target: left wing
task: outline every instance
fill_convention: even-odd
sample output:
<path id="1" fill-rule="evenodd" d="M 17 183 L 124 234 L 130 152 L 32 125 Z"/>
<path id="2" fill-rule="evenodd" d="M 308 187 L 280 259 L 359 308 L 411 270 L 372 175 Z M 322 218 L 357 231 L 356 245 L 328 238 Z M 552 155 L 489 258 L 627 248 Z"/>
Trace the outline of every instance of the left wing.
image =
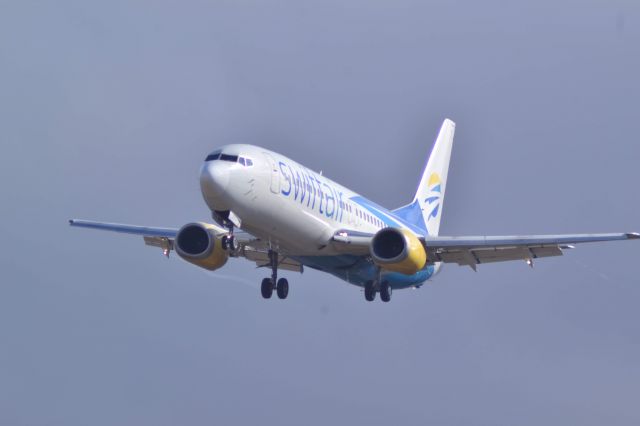
<path id="1" fill-rule="evenodd" d="M 557 235 L 509 236 L 446 237 L 445 236 L 425 237 L 423 241 L 427 249 L 428 256 L 434 262 L 455 263 L 462 265 L 469 266 L 475 270 L 478 264 L 515 260 L 524 260 L 531 265 L 534 259 L 562 255 L 564 250 L 574 248 L 573 244 L 592 242 L 614 241 L 640 238 L 638 233 L 611 233 L 609 234 L 579 234 Z"/>
<path id="2" fill-rule="evenodd" d="M 515 260 L 524 260 L 532 265 L 533 260 L 538 258 L 563 255 L 563 250 L 574 248 L 572 244 L 635 239 L 640 239 L 640 233 L 611 233 L 609 234 L 579 234 L 557 235 L 507 236 L 478 236 L 458 237 L 436 236 L 421 236 L 420 239 L 426 250 L 429 263 L 441 262 L 469 266 L 475 270 L 478 264 Z M 332 241 L 335 247 L 344 253 L 361 254 L 366 253 L 374 235 L 341 231 L 333 236 Z"/>

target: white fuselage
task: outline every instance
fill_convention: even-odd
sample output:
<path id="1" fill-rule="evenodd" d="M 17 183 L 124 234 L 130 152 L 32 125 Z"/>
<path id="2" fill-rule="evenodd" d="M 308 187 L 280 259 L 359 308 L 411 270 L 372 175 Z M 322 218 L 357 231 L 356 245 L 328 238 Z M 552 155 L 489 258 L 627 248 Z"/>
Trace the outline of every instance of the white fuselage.
<path id="1" fill-rule="evenodd" d="M 383 220 L 354 201 L 359 196 L 354 192 L 282 155 L 252 145 L 229 145 L 221 148 L 221 152 L 228 157 L 224 160 L 206 161 L 202 168 L 200 180 L 203 197 L 212 211 L 230 211 L 241 220 L 241 228 L 267 241 L 278 251 L 300 255 L 336 255 L 327 243 L 338 230 L 347 229 L 368 233 L 374 233 L 387 225 L 388 220 Z M 251 167 L 232 160 L 235 156 L 251 160 Z"/>

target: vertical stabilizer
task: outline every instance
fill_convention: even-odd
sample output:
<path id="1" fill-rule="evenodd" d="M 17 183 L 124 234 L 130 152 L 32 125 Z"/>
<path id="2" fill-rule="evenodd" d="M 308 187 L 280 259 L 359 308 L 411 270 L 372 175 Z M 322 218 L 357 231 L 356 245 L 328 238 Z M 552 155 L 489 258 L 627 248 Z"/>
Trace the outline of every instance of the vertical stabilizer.
<path id="1" fill-rule="evenodd" d="M 443 205 L 453 141 L 455 130 L 455 122 L 445 118 L 422 176 L 413 202 L 409 205 L 394 211 L 401 217 L 425 229 L 429 235 L 438 235 L 442 215 Z"/>

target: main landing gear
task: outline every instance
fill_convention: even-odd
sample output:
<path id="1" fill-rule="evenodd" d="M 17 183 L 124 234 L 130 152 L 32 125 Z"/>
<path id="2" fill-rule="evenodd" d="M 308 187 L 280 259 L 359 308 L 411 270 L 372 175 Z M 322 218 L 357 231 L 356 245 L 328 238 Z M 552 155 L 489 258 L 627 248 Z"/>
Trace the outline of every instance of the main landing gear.
<path id="1" fill-rule="evenodd" d="M 383 281 L 379 286 L 380 298 L 383 302 L 388 302 L 391 300 L 392 292 L 392 287 L 387 281 Z M 374 281 L 367 281 L 364 287 L 364 291 L 365 299 L 370 302 L 375 300 L 376 294 L 378 290 Z"/>
<path id="2" fill-rule="evenodd" d="M 286 278 L 277 279 L 278 254 L 270 249 L 268 253 L 269 261 L 272 271 L 271 278 L 263 278 L 261 286 L 261 293 L 263 298 L 270 299 L 275 289 L 278 297 L 278 298 L 283 299 L 287 298 L 289 291 L 289 285 Z"/>

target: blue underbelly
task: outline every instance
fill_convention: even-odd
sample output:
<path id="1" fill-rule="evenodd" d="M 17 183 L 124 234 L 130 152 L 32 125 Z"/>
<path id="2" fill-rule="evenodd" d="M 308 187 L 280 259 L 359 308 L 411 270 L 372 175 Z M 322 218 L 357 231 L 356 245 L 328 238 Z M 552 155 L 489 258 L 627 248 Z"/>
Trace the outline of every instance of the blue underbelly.
<path id="1" fill-rule="evenodd" d="M 359 286 L 363 286 L 368 281 L 377 280 L 378 268 L 374 264 L 368 261 L 364 257 L 348 255 L 341 255 L 339 256 L 311 256 L 291 257 L 308 267 L 326 272 L 352 284 Z M 434 265 L 428 265 L 424 269 L 413 275 L 409 275 L 393 272 L 382 272 L 382 280 L 389 282 L 394 289 L 400 289 L 410 287 L 419 286 L 431 277 L 434 272 Z"/>

